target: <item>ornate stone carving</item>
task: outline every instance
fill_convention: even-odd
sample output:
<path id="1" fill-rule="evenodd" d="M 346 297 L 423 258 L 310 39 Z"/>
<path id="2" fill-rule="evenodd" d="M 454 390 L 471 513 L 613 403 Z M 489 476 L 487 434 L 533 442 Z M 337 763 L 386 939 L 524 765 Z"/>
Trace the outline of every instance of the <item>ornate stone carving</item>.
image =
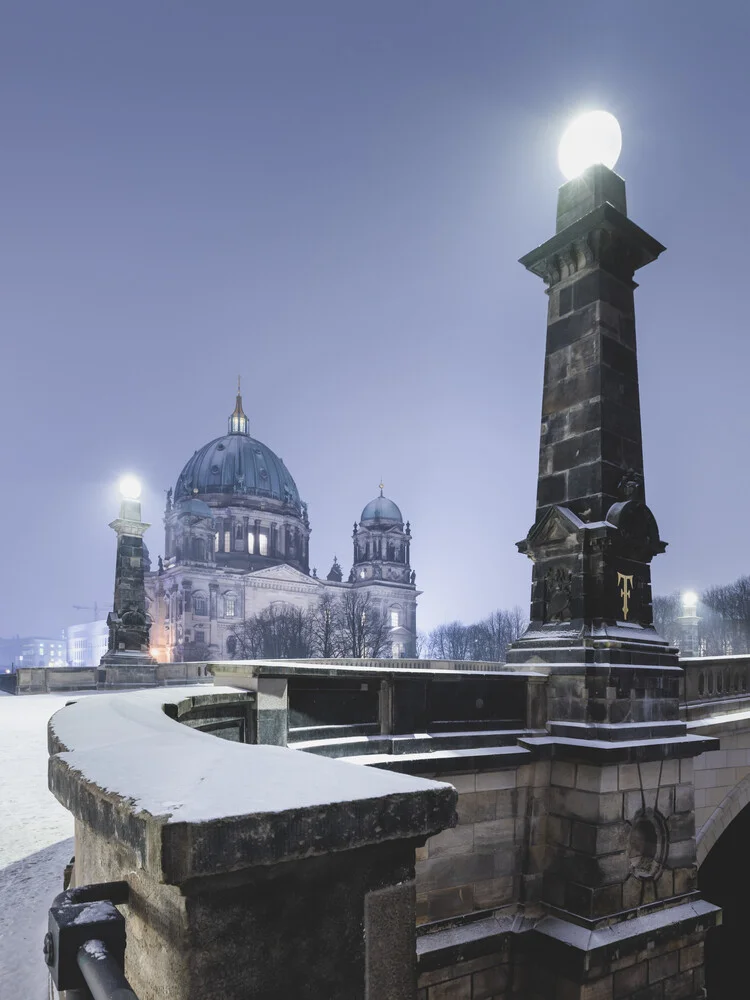
<path id="1" fill-rule="evenodd" d="M 544 579 L 545 621 L 565 621 L 571 619 L 571 608 L 572 574 L 565 566 L 556 566 L 548 569 Z"/>

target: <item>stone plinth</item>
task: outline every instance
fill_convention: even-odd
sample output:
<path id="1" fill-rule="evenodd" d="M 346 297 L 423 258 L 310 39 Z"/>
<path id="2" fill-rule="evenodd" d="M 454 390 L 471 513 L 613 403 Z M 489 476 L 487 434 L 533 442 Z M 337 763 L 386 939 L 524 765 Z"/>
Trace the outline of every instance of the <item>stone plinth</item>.
<path id="1" fill-rule="evenodd" d="M 144 576 L 146 553 L 143 536 L 150 525 L 141 520 L 141 506 L 138 500 L 125 498 L 121 500 L 120 516 L 109 524 L 117 535 L 117 547 L 113 609 L 107 619 L 109 630 L 108 650 L 100 660 L 103 667 L 126 667 L 155 666 L 156 662 L 149 649 L 150 621 L 146 611 L 146 600 Z"/>
<path id="2" fill-rule="evenodd" d="M 68 706 L 50 720 L 50 789 L 76 817 L 76 884 L 126 878 L 132 891 L 129 904 L 123 907 L 127 929 L 126 974 L 141 1000 L 172 996 L 187 1000 L 286 1000 L 293 996 L 331 1000 L 413 1000 L 416 988 L 414 859 L 416 846 L 454 821 L 456 792 L 450 785 L 360 767 L 275 746 L 249 746 L 218 739 L 182 725 L 164 712 L 179 716 L 179 703 L 188 698 L 193 709 L 199 700 L 191 688 L 101 696 Z M 205 702 L 239 692 L 216 688 Z"/>

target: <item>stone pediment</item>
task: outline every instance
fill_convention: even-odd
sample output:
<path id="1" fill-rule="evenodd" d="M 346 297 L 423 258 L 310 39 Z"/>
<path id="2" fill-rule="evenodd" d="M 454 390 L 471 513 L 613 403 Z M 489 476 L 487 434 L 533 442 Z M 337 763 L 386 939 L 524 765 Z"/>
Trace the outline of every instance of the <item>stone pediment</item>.
<path id="1" fill-rule="evenodd" d="M 578 536 L 581 531 L 586 527 L 585 523 L 566 507 L 554 506 L 548 510 L 540 521 L 532 527 L 527 536 L 522 542 L 518 543 L 519 550 L 523 552 L 532 547 L 561 543 L 572 535 Z"/>
<path id="2" fill-rule="evenodd" d="M 308 575 L 287 564 L 282 564 L 257 570 L 248 574 L 248 577 L 255 580 L 279 583 L 302 584 L 324 586 L 323 582 L 317 578 Z"/>

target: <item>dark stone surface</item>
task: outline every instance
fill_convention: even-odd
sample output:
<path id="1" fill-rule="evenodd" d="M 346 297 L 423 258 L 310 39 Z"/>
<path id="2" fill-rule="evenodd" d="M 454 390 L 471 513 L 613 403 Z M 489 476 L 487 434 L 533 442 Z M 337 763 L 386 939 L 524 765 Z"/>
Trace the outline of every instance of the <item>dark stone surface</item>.
<path id="1" fill-rule="evenodd" d="M 257 743 L 276 746 L 286 746 L 287 742 L 288 718 L 288 709 L 257 709 Z"/>
<path id="2" fill-rule="evenodd" d="M 149 525 L 141 521 L 141 506 L 138 500 L 122 499 L 119 518 L 109 524 L 117 534 L 117 546 L 113 611 L 108 614 L 109 637 L 108 650 L 101 660 L 102 665 L 127 666 L 141 664 L 156 664 L 149 651 L 150 620 L 146 610 L 146 598 L 144 576 L 148 555 L 142 537 Z"/>

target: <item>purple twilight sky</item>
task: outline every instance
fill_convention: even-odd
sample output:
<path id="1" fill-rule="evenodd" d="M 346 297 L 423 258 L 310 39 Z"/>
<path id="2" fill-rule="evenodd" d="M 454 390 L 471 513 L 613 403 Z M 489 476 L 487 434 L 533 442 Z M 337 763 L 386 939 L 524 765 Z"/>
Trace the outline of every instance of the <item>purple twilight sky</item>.
<path id="1" fill-rule="evenodd" d="M 627 180 L 630 216 L 669 248 L 660 260 L 640 273 L 637 305 L 647 495 L 670 549 L 653 564 L 656 592 L 727 581 L 749 571 L 750 523 L 740 515 L 749 490 L 747 284 L 749 7 L 635 0 L 628 4 L 423 0 L 178 3 L 5 0 L 0 35 L 1 148 L 2 498 L 3 545 L 0 635 L 50 633 L 92 615 L 72 608 L 112 600 L 118 479 L 125 470 L 142 476 L 151 557 L 163 552 L 163 496 L 195 449 L 225 430 L 239 372 L 252 433 L 283 457 L 311 510 L 311 563 L 325 576 L 335 552 L 349 572 L 352 524 L 382 479 L 412 525 L 422 629 L 527 602 L 531 565 L 514 548 L 533 520 L 546 312 L 544 288 L 516 259 L 554 232 L 558 137 L 575 111 L 601 106 L 619 117 L 624 145 L 617 169 Z"/>

